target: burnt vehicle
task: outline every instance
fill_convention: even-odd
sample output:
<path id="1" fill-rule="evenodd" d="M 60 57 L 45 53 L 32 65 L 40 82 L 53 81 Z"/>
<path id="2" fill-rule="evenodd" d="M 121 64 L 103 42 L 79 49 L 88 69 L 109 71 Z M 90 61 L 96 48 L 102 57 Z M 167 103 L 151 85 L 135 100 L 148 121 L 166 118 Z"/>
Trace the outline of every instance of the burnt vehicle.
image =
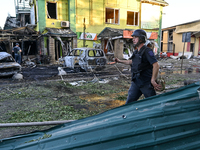
<path id="1" fill-rule="evenodd" d="M 0 52 L 0 77 L 9 76 L 11 76 L 15 74 L 15 73 L 19 73 L 21 70 L 21 65 L 16 62 L 12 56 L 12 55 L 6 52 Z"/>
<path id="2" fill-rule="evenodd" d="M 103 50 L 102 49 L 88 48 L 74 48 L 76 49 L 72 49 L 70 53 L 62 59 L 64 62 L 64 67 L 72 68 L 73 69 L 77 72 L 84 71 L 90 71 L 94 70 L 98 71 L 104 69 L 107 62 L 107 59 Z"/>

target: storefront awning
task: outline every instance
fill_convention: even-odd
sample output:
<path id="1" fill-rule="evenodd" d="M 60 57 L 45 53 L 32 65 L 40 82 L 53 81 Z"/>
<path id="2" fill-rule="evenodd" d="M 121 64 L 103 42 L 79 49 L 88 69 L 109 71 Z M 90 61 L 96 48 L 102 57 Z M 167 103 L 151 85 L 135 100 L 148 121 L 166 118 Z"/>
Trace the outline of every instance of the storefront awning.
<path id="1" fill-rule="evenodd" d="M 197 38 L 199 38 L 200 36 L 200 31 L 196 32 L 195 32 L 191 35 L 194 36 Z"/>
<path id="2" fill-rule="evenodd" d="M 118 29 L 107 27 L 106 28 L 105 27 L 97 37 L 98 38 L 111 38 L 116 37 L 123 36 L 123 29 Z"/>
<path id="3" fill-rule="evenodd" d="M 147 39 L 151 39 L 151 40 L 159 38 L 158 37 L 158 33 L 156 32 L 147 32 Z"/>
<path id="4" fill-rule="evenodd" d="M 133 32 L 133 29 L 132 31 L 130 30 L 124 30 L 123 33 L 123 38 L 132 38 L 132 36 L 131 36 Z"/>
<path id="5" fill-rule="evenodd" d="M 115 29 L 106 27 L 97 37 L 100 38 L 113 38 L 111 39 L 118 37 L 127 39 L 127 38 L 131 39 L 133 37 L 131 36 L 134 30 L 130 30 L 124 29 L 126 30 L 120 29 Z M 158 37 L 158 33 L 156 32 L 147 32 L 147 39 L 157 39 Z"/>
<path id="6" fill-rule="evenodd" d="M 198 32 L 200 28 L 200 20 L 192 22 L 184 24 L 183 24 L 176 26 L 176 28 L 175 32 L 178 33 L 193 32 Z"/>
<path id="7" fill-rule="evenodd" d="M 154 39 L 157 39 L 158 37 L 158 33 L 156 32 L 147 32 L 147 39 L 152 39 L 150 40 Z M 132 36 L 131 36 L 133 32 L 134 31 L 128 30 L 124 30 L 123 33 L 123 38 L 132 38 Z"/>
<path id="8" fill-rule="evenodd" d="M 49 34 L 50 36 L 54 36 L 67 37 L 77 37 L 76 33 L 75 33 L 70 29 L 64 29 L 50 28 L 46 28 L 48 32 L 46 33 Z"/>

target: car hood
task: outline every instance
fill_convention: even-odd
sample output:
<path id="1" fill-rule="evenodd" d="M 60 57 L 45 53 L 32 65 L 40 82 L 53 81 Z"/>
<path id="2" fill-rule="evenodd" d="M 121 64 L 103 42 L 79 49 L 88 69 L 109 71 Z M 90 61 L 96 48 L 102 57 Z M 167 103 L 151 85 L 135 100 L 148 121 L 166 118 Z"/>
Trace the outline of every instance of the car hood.
<path id="1" fill-rule="evenodd" d="M 12 56 L 11 55 L 11 54 L 4 52 L 0 52 L 0 60 L 4 59 L 4 58 Z"/>
<path id="2" fill-rule="evenodd" d="M 4 63 L 0 63 L 0 67 L 1 69 L 4 68 L 13 68 L 11 67 L 21 68 L 21 65 L 15 62 L 8 62 Z"/>

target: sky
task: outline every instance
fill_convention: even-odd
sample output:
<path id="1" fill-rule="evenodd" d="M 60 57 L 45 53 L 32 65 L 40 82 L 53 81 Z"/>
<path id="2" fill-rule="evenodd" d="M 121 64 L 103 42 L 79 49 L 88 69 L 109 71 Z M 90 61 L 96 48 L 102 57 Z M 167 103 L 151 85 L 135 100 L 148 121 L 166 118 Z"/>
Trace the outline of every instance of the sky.
<path id="1" fill-rule="evenodd" d="M 198 12 L 200 5 L 200 0 L 165 0 L 169 5 L 163 8 L 163 15 L 162 24 L 162 28 L 165 28 L 177 25 L 184 23 L 190 22 L 192 21 L 199 20 L 200 18 L 200 16 Z"/>
<path id="2" fill-rule="evenodd" d="M 15 17 L 16 16 L 15 11 L 15 5 L 14 1 L 16 0 L 0 0 L 0 2 L 2 2 L 0 6 L 0 27 L 3 29 L 6 19 L 8 15 L 9 13 L 10 15 Z"/>
<path id="3" fill-rule="evenodd" d="M 165 7 L 164 6 L 163 11 L 162 28 L 170 27 L 176 25 L 184 23 L 193 21 L 198 20 L 200 19 L 200 15 L 198 15 L 198 11 L 200 6 L 200 0 L 164 0 L 170 5 Z M 15 14 L 15 0 L 4 0 L 6 1 L 0 0 L 1 1 L 3 1 L 0 6 L 0 26 L 3 28 L 7 17 L 9 13 L 13 17 L 17 16 Z"/>

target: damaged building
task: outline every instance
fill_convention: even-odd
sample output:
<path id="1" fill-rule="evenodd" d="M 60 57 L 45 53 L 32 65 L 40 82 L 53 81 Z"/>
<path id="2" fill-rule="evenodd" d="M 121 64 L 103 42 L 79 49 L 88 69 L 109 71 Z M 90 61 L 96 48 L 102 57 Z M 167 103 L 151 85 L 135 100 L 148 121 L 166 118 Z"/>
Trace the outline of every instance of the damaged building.
<path id="1" fill-rule="evenodd" d="M 76 26 L 77 39 L 78 47 L 81 47 L 85 45 L 88 47 L 93 47 L 100 43 L 102 48 L 109 59 L 114 55 L 120 58 L 128 57 L 124 55 L 129 55 L 129 53 L 124 54 L 124 50 L 127 51 L 131 48 L 131 36 L 125 37 L 123 32 L 134 31 L 132 30 L 141 29 L 145 30 L 149 34 L 156 34 L 156 39 L 151 39 L 160 46 L 160 39 L 161 27 L 162 13 L 163 7 L 168 6 L 167 2 L 163 0 L 139 0 L 141 1 L 135 0 L 122 0 L 124 1 L 108 0 L 103 1 L 95 0 L 91 1 L 77 0 L 76 7 L 76 21 L 77 25 Z"/>
<path id="2" fill-rule="evenodd" d="M 28 26 L 15 28 L 5 30 L 1 30 L 0 33 L 0 41 L 1 51 L 6 52 L 7 52 L 13 55 L 12 52 L 12 50 L 16 43 L 19 43 L 22 50 L 23 50 L 22 53 L 23 59 L 26 60 L 28 55 L 31 58 L 35 57 L 39 53 L 37 49 L 37 43 L 39 35 L 38 32 L 37 32 L 34 30 L 35 26 L 31 25 Z"/>
<path id="3" fill-rule="evenodd" d="M 32 19 L 32 23 L 36 23 L 36 27 L 35 30 L 39 32 L 41 35 L 38 42 L 38 49 L 40 50 L 40 54 L 47 57 L 48 55 L 51 64 L 55 64 L 58 60 L 58 59 L 63 57 L 67 55 L 70 51 L 72 48 L 76 48 L 77 46 L 77 41 L 76 39 L 77 35 L 70 29 L 73 28 L 73 23 L 69 22 L 70 14 L 69 16 L 69 11 L 70 3 L 66 0 L 60 0 L 56 1 L 52 0 L 46 1 L 38 1 L 32 0 L 31 2 L 30 0 L 31 10 L 33 10 L 30 15 Z"/>
<path id="4" fill-rule="evenodd" d="M 182 55 L 183 51 L 185 54 L 189 54 L 195 57 L 200 57 L 200 30 L 199 32 L 200 24 L 200 20 L 196 20 L 194 21 L 185 23 L 162 29 L 162 39 L 161 43 L 162 45 L 161 50 L 162 52 L 166 52 L 168 56 L 172 56 L 171 55 L 175 56 Z"/>
<path id="5" fill-rule="evenodd" d="M 1 31 L 0 35 L 1 41 L 0 45 L 1 51 L 6 51 L 4 52 L 12 53 L 12 49 L 15 43 L 19 43 L 22 50 L 22 57 L 24 61 L 28 58 L 32 61 L 34 60 L 36 63 L 53 64 L 61 57 L 64 57 L 71 49 L 77 45 L 76 40 L 76 34 L 70 29 L 68 13 L 65 12 L 68 11 L 68 4 L 66 0 L 61 0 L 56 2 L 52 1 L 46 1 L 24 0 L 15 0 L 16 7 L 15 5 L 16 11 L 16 18 L 12 17 L 8 17 L 5 24 L 6 29 Z"/>
<path id="6" fill-rule="evenodd" d="M 23 51 L 24 56 L 33 54 L 39 63 L 48 63 L 55 64 L 61 58 L 65 57 L 71 49 L 84 46 L 92 48 L 97 46 L 103 49 L 107 57 L 114 55 L 120 58 L 128 57 L 130 54 L 129 52 L 132 48 L 130 34 L 127 38 L 125 32 L 132 31 L 136 29 L 142 29 L 148 33 L 157 35 L 152 40 L 159 45 L 160 41 L 160 36 L 159 36 L 161 29 L 162 11 L 163 7 L 168 6 L 168 3 L 163 0 L 140 0 L 142 1 L 134 0 L 127 0 L 123 1 L 107 0 L 103 1 L 95 0 L 91 1 L 81 0 L 44 0 L 40 1 L 34 0 L 16 0 L 16 23 L 18 27 L 14 27 L 12 30 L 22 29 L 22 27 L 26 27 L 26 32 L 34 35 L 27 45 L 24 42 L 24 38 L 20 36 L 24 34 L 15 32 L 15 41 L 11 42 L 9 38 L 1 44 L 3 51 L 7 51 L 10 52 L 12 47 L 15 42 L 19 42 Z M 108 36 L 104 32 L 108 30 L 110 35 Z M 31 25 L 31 31 L 29 29 Z M 38 37 L 35 37 L 36 33 Z M 4 38 L 3 35 L 0 37 Z M 36 46 L 29 46 L 34 45 Z"/>
<path id="7" fill-rule="evenodd" d="M 6 20 L 4 27 L 4 28 L 5 29 L 0 31 L 0 51 L 9 53 L 13 56 L 12 50 L 16 43 L 19 43 L 22 50 L 22 61 L 29 59 L 39 60 L 38 54 L 40 54 L 37 48 L 38 42 L 38 37 L 41 35 L 35 30 L 36 26 L 37 25 L 31 24 L 30 23 L 30 8 L 29 1 L 25 0 L 19 0 L 21 1 L 16 0 L 15 3 L 16 13 L 16 17 L 12 17 L 9 15 Z M 35 58 L 38 57 L 38 59 Z"/>
<path id="8" fill-rule="evenodd" d="M 132 39 L 132 37 L 131 36 L 134 30 L 126 30 L 109 28 L 105 28 L 98 36 L 98 39 L 101 40 L 101 44 L 102 48 L 106 54 L 109 60 L 112 61 L 112 58 L 117 57 L 121 59 L 128 59 L 132 54 L 134 50 Z M 155 41 L 158 37 L 158 33 L 156 32 L 147 32 L 147 37 L 148 41 L 154 43 L 154 47 L 153 49 L 156 54 L 157 52 L 158 47 L 159 47 Z"/>

